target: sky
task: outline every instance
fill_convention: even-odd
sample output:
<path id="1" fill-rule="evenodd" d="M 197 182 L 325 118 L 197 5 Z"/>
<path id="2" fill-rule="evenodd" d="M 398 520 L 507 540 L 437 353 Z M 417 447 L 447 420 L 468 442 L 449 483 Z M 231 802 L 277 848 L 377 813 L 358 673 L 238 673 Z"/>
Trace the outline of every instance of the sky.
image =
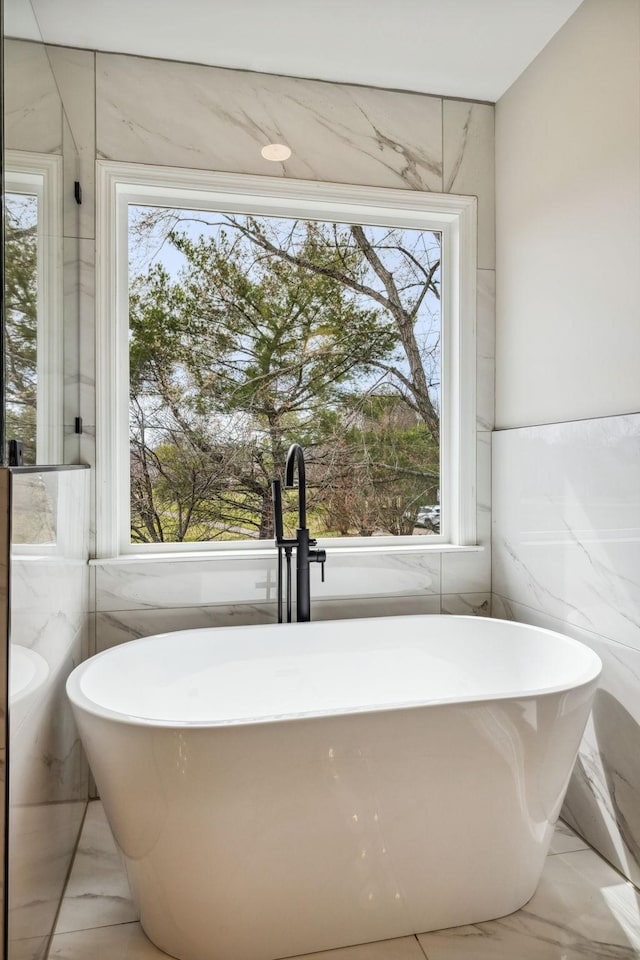
<path id="1" fill-rule="evenodd" d="M 165 210 L 161 221 L 152 228 L 142 231 L 136 228 L 151 208 L 131 205 L 130 210 L 130 242 L 129 253 L 131 278 L 144 273 L 154 264 L 161 264 L 176 282 L 186 262 L 184 257 L 173 245 L 167 235 L 170 228 L 174 226 L 193 240 L 199 237 L 218 238 L 221 229 L 226 229 L 227 235 L 234 232 L 225 221 L 225 216 L 190 210 Z M 425 367 L 429 381 L 433 384 L 433 397 L 438 404 L 440 396 L 440 303 L 432 293 L 425 298 L 416 323 L 416 335 L 425 357 L 429 355 L 431 359 Z M 398 228 L 393 231 L 393 243 L 404 247 L 425 267 L 439 257 L 439 236 L 427 231 Z M 398 277 L 400 271 L 410 269 L 410 258 L 399 253 L 397 249 L 381 249 L 391 228 L 367 226 L 365 230 L 367 237 L 377 246 L 378 252 L 386 267 Z M 288 218 L 258 217 L 268 231 L 274 231 L 280 236 L 288 235 L 296 221 Z M 396 365 L 404 372 L 409 371 L 407 362 L 401 350 L 396 358 Z M 366 281 L 384 292 L 381 282 L 371 271 Z M 372 299 L 363 297 L 360 301 L 370 306 L 379 306 Z M 336 224 L 339 229 L 348 230 L 350 225 Z M 405 297 L 409 296 L 412 291 L 406 290 Z"/>

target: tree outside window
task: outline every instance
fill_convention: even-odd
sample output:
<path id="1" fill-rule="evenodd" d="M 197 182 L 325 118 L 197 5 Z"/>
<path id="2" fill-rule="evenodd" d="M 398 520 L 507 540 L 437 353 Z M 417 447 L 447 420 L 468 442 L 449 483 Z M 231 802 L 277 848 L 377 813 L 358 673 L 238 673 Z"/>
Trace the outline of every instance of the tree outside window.
<path id="1" fill-rule="evenodd" d="M 23 444 L 24 463 L 36 464 L 37 404 L 38 267 L 38 197 L 25 194 L 7 193 L 5 197 L 5 346 L 6 368 L 6 430 L 8 439 L 19 439 Z"/>
<path id="2" fill-rule="evenodd" d="M 419 230 L 131 206 L 129 218 L 130 282 L 129 305 L 131 509 L 131 541 L 137 544 L 273 538 L 271 478 L 281 476 L 288 447 L 294 440 L 304 445 L 308 461 L 309 521 L 315 535 L 330 537 L 409 535 L 439 532 L 439 512 L 424 509 L 437 503 L 440 480 L 439 418 L 441 389 L 440 234 Z"/>

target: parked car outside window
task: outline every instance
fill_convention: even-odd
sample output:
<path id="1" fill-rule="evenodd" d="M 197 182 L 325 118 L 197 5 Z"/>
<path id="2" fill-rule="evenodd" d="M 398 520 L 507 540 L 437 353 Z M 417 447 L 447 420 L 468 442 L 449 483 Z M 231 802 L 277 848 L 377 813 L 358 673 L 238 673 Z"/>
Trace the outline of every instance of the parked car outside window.
<path id="1" fill-rule="evenodd" d="M 435 532 L 439 532 L 440 526 L 440 504 L 426 505 L 419 508 L 416 519 L 415 525 L 422 528 L 431 529 Z"/>

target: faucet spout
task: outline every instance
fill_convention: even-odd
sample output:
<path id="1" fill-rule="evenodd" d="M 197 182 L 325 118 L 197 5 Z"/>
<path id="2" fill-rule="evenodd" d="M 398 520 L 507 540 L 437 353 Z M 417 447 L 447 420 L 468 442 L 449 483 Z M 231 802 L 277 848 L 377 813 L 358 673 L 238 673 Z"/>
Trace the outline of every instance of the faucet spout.
<path id="1" fill-rule="evenodd" d="M 285 488 L 291 488 L 295 487 L 294 477 L 297 466 L 298 484 L 298 508 L 299 518 L 298 527 L 302 529 L 306 528 L 306 478 L 304 452 L 300 444 L 294 442 L 290 447 L 287 455 L 285 469 Z"/>

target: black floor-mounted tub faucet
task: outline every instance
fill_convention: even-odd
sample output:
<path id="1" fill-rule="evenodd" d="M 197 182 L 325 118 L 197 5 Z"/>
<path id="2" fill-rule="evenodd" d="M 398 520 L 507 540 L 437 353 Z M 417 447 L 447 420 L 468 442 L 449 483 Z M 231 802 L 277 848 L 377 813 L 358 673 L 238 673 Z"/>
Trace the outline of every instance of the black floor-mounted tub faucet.
<path id="1" fill-rule="evenodd" d="M 285 538 L 283 534 L 283 521 L 281 484 L 279 480 L 274 479 L 272 483 L 275 539 L 278 557 L 277 595 L 278 601 L 278 623 L 283 622 L 282 598 L 282 569 L 283 553 L 286 561 L 286 622 L 292 622 L 292 591 L 291 562 L 292 552 L 295 548 L 296 562 L 296 622 L 310 622 L 310 588 L 309 565 L 312 561 L 322 564 L 322 581 L 324 581 L 324 567 L 327 552 L 323 549 L 315 549 L 317 541 L 310 537 L 306 522 L 306 478 L 304 452 L 299 444 L 293 443 L 288 451 L 285 467 L 285 488 L 290 489 L 296 487 L 295 476 L 297 469 L 298 503 L 298 525 L 295 538 Z"/>

